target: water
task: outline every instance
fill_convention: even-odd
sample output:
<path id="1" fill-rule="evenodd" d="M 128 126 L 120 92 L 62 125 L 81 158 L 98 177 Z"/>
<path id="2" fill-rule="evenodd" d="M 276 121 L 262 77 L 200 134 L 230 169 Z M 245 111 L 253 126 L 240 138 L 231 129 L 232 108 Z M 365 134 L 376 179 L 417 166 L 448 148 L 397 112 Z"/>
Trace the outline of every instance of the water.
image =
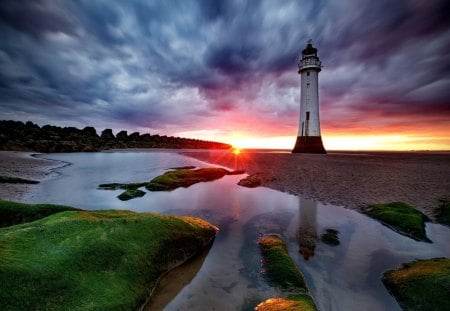
<path id="1" fill-rule="evenodd" d="M 115 198 L 121 191 L 97 190 L 97 184 L 111 182 L 132 182 L 147 181 L 173 167 L 189 165 L 204 167 L 211 165 L 171 152 L 107 152 L 95 153 L 51 154 L 43 157 L 69 162 L 73 164 L 57 170 L 58 177 L 40 183 L 26 200 L 30 202 L 44 202 L 70 205 L 86 209 L 125 209 L 140 212 L 153 212 L 180 215 L 190 215 L 203 218 L 220 228 L 215 241 L 207 256 L 198 261 L 191 277 L 184 281 L 187 285 L 178 287 L 166 300 L 165 310 L 252 310 L 256 304 L 267 298 L 277 296 L 277 292 L 268 285 L 260 273 L 260 254 L 256 241 L 261 233 L 279 233 L 285 238 L 289 252 L 303 274 L 320 310 L 400 310 L 398 304 L 389 294 L 381 282 L 381 277 L 384 271 L 395 268 L 404 262 L 435 257 L 450 257 L 450 228 L 435 224 L 427 224 L 427 233 L 433 244 L 418 242 L 398 234 L 375 221 L 355 211 L 336 206 L 326 205 L 262 187 L 250 189 L 235 185 L 243 176 L 227 176 L 217 181 L 202 183 L 168 192 L 149 192 L 144 197 L 124 202 Z M 320 235 L 328 228 L 339 229 L 341 245 L 334 247 L 320 242 Z"/>

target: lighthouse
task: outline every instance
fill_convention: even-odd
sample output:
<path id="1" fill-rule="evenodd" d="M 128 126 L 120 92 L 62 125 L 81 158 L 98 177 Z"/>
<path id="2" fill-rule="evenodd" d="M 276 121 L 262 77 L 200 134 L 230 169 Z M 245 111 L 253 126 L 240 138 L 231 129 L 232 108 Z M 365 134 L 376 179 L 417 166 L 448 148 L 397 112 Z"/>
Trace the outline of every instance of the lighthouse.
<path id="1" fill-rule="evenodd" d="M 319 110 L 318 77 L 318 75 L 322 68 L 321 63 L 317 54 L 317 49 L 313 47 L 311 40 L 309 40 L 305 49 L 303 49 L 298 66 L 298 74 L 300 75 L 301 85 L 300 108 L 300 118 L 298 134 L 295 146 L 291 153 L 314 153 L 325 154 L 326 152 L 323 146 L 320 129 Z"/>

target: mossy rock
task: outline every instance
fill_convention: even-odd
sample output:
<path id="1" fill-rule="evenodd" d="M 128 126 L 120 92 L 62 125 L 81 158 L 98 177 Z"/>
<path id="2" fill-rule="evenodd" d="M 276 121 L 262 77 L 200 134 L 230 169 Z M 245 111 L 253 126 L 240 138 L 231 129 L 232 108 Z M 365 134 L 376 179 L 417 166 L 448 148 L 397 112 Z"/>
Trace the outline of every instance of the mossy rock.
<path id="1" fill-rule="evenodd" d="M 285 241 L 277 234 L 269 234 L 258 239 L 258 243 L 260 247 L 263 258 L 262 263 L 262 273 L 268 281 L 270 285 L 282 291 L 283 297 L 271 298 L 264 301 L 255 308 L 258 310 L 316 310 L 315 304 L 309 293 L 309 291 L 302 275 L 289 255 L 287 251 Z"/>
<path id="2" fill-rule="evenodd" d="M 391 202 L 393 203 L 371 205 L 361 209 L 363 213 L 379 221 L 388 227 L 401 234 L 419 241 L 431 242 L 426 235 L 425 227 L 425 223 L 428 219 L 426 216 L 406 203 L 400 202 Z"/>
<path id="3" fill-rule="evenodd" d="M 143 183 L 109 183 L 101 184 L 97 187 L 100 189 L 103 190 L 116 190 L 120 189 L 127 190 L 136 190 L 139 188 L 146 186 L 148 184 L 145 182 L 141 182 Z"/>
<path id="4" fill-rule="evenodd" d="M 146 194 L 144 191 L 140 190 L 126 190 L 125 192 L 121 193 L 118 197 L 120 200 L 125 201 L 136 198 L 144 196 Z"/>
<path id="5" fill-rule="evenodd" d="M 4 176 L 0 176 L 0 183 L 4 183 L 21 184 L 38 184 L 39 182 L 40 181 L 31 180 L 15 177 Z"/>
<path id="6" fill-rule="evenodd" d="M 440 199 L 438 208 L 435 211 L 435 215 L 437 222 L 438 222 L 445 225 L 450 226 L 450 199 Z"/>
<path id="7" fill-rule="evenodd" d="M 188 187 L 192 185 L 200 182 L 204 182 L 211 181 L 222 178 L 226 175 L 238 174 L 234 171 L 229 171 L 225 169 L 221 168 L 201 168 L 196 170 L 189 169 L 185 169 L 175 170 L 167 172 L 162 175 L 158 176 L 152 180 L 146 185 L 146 189 L 150 191 L 168 191 L 176 189 L 180 187 Z"/>
<path id="8" fill-rule="evenodd" d="M 20 224 L 37 220 L 48 216 L 57 213 L 70 210 L 79 210 L 72 207 L 62 205 L 44 204 L 31 204 L 21 203 L 3 200 L 0 200 L 0 227 L 5 227 Z"/>
<path id="9" fill-rule="evenodd" d="M 270 235 L 264 236 L 258 239 L 258 243 L 262 253 L 263 259 L 262 263 L 264 275 L 272 286 L 287 290 L 294 292 L 303 291 L 308 291 L 303 277 L 288 254 L 284 240 L 279 235 L 271 234 Z"/>
<path id="10" fill-rule="evenodd" d="M 324 232 L 321 236 L 321 241 L 329 245 L 336 246 L 340 244 L 340 241 L 338 236 L 339 232 L 339 231 L 332 229 L 326 229 L 325 234 Z"/>
<path id="11" fill-rule="evenodd" d="M 398 269 L 385 272 L 383 276 L 383 282 L 392 295 L 395 297 L 404 310 L 427 311 L 425 310 L 445 311 L 450 310 L 450 259 L 446 258 L 436 258 L 438 259 L 420 260 L 404 264 Z"/>
<path id="12" fill-rule="evenodd" d="M 176 264 L 185 261 L 191 256 L 202 251 L 214 239 L 217 228 L 202 220 L 190 217 L 180 217 L 125 211 L 109 210 L 111 211 L 64 211 L 30 223 L 0 229 L 0 299 L 3 310 L 135 310 L 144 304 L 159 277 Z"/>
<path id="13" fill-rule="evenodd" d="M 256 306 L 255 310 L 260 311 L 312 311 L 317 310 L 314 302 L 309 295 L 297 295 L 295 296 L 291 296 L 288 298 L 280 298 L 282 297 L 274 298 L 270 298 L 262 302 Z"/>

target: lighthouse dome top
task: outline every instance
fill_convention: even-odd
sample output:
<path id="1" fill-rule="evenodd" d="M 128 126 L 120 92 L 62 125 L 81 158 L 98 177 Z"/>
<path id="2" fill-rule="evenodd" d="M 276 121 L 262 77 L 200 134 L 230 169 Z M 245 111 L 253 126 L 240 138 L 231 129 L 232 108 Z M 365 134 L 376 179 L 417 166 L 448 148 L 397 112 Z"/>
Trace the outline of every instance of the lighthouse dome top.
<path id="1" fill-rule="evenodd" d="M 317 57 L 317 49 L 313 47 L 312 43 L 308 43 L 305 49 L 303 49 L 302 54 L 302 55 L 307 56 L 313 56 Z"/>

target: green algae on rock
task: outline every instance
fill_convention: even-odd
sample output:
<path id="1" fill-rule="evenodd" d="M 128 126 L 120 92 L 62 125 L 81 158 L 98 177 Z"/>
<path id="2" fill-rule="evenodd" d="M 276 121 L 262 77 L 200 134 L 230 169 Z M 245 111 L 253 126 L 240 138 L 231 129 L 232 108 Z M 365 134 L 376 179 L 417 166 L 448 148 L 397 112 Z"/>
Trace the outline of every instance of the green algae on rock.
<path id="1" fill-rule="evenodd" d="M 211 181 L 222 178 L 226 175 L 230 175 L 243 174 L 243 171 L 231 171 L 221 168 L 200 168 L 195 170 L 189 169 L 183 169 L 168 171 L 162 175 L 158 176 L 153 179 L 145 186 L 147 190 L 152 191 L 168 191 L 173 190 L 180 187 L 188 187 L 192 185 L 200 182 L 204 182 Z"/>
<path id="2" fill-rule="evenodd" d="M 440 199 L 438 208 L 435 211 L 435 215 L 437 222 L 438 222 L 445 225 L 450 226 L 450 199 Z"/>
<path id="3" fill-rule="evenodd" d="M 119 199 L 123 201 L 125 201 L 136 198 L 144 196 L 146 193 L 145 191 L 139 190 L 129 189 L 131 190 L 127 190 L 119 195 L 118 196 Z"/>
<path id="4" fill-rule="evenodd" d="M 186 188 L 197 183 L 211 181 L 222 178 L 226 175 L 237 175 L 244 174 L 246 171 L 240 170 L 230 171 L 223 168 L 206 168 L 192 169 L 196 167 L 186 167 L 179 169 L 174 169 L 156 177 L 149 182 L 131 183 L 110 183 L 100 184 L 97 188 L 104 190 L 115 190 L 119 189 L 128 190 L 138 190 L 138 188 L 144 187 L 150 191 L 170 191 L 182 187 Z"/>
<path id="5" fill-rule="evenodd" d="M 334 229 L 326 229 L 326 230 L 321 236 L 321 241 L 329 245 L 336 246 L 340 244 L 339 236 L 338 238 L 339 231 L 338 231 Z"/>
<path id="6" fill-rule="evenodd" d="M 403 235 L 419 241 L 431 242 L 426 235 L 425 226 L 425 222 L 428 218 L 423 214 L 406 203 L 400 202 L 390 202 L 392 203 L 370 205 L 361 209 L 363 213 L 379 221 L 386 226 Z"/>
<path id="7" fill-rule="evenodd" d="M 437 259 L 419 260 L 404 264 L 398 269 L 385 272 L 383 276 L 383 282 L 389 291 L 397 300 L 403 309 L 421 311 L 430 310 L 443 311 L 450 310 L 450 259 L 446 258 L 435 258 Z"/>
<path id="8" fill-rule="evenodd" d="M 263 273 L 270 284 L 280 290 L 285 297 L 270 298 L 264 301 L 257 306 L 257 310 L 316 310 L 315 304 L 309 293 L 309 291 L 302 275 L 289 255 L 287 251 L 285 243 L 279 235 L 275 234 L 270 234 L 257 239 L 262 253 L 263 259 L 262 263 L 263 267 Z"/>
<path id="9" fill-rule="evenodd" d="M 30 223 L 0 229 L 0 300 L 2 304 L 2 310 L 54 310 L 63 308 L 69 310 L 136 310 L 145 303 L 160 276 L 173 267 L 201 251 L 213 241 L 217 228 L 202 220 L 190 217 L 180 217 L 125 211 L 110 210 L 108 211 L 64 211 Z"/>
<path id="10" fill-rule="evenodd" d="M 59 212 L 71 210 L 79 210 L 72 207 L 60 205 L 46 204 L 31 204 L 21 203 L 3 200 L 0 200 L 0 227 L 5 227 L 20 224 L 37 220 Z"/>

